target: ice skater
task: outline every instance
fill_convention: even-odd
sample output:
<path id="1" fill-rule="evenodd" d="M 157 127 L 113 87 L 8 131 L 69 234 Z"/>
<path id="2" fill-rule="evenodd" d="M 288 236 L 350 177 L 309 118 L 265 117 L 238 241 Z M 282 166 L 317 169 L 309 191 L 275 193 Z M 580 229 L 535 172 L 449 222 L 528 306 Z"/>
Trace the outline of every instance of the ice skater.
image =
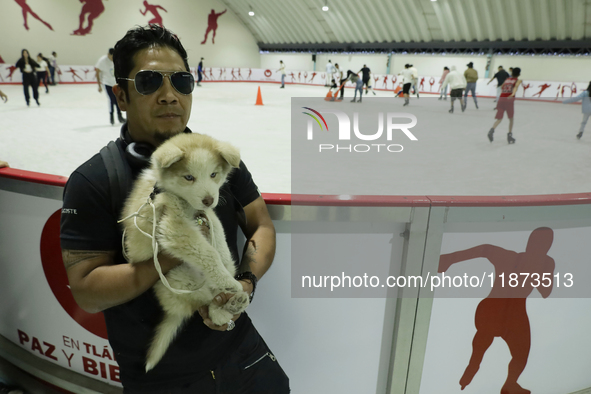
<path id="1" fill-rule="evenodd" d="M 350 101 L 353 102 L 357 102 L 361 103 L 362 101 L 363 87 L 364 83 L 362 79 L 355 73 L 348 69 L 347 73 L 347 77 L 343 83 L 343 84 L 348 80 L 355 84 L 355 89 L 354 98 Z M 360 95 L 359 100 L 356 100 L 358 90 Z"/>
<path id="2" fill-rule="evenodd" d="M 405 64 L 405 68 L 399 73 L 397 74 L 403 76 L 403 96 L 406 102 L 402 105 L 405 106 L 409 105 L 409 95 L 411 87 L 412 84 L 414 79 L 413 74 L 413 70 L 411 70 L 412 65 L 410 64 Z"/>
<path id="3" fill-rule="evenodd" d="M 497 90 L 496 99 L 493 101 L 497 103 L 501 94 L 501 88 L 505 80 L 510 76 L 503 68 L 503 66 L 499 66 L 498 69 L 497 73 L 488 81 L 487 85 L 490 84 L 495 78 L 497 81 Z"/>
<path id="4" fill-rule="evenodd" d="M 46 89 L 46 93 L 49 93 L 48 84 L 49 75 L 48 60 L 47 58 L 43 57 L 42 53 L 37 54 L 37 61 L 39 66 L 36 70 L 36 74 L 38 82 L 38 88 L 43 83 Z"/>
<path id="5" fill-rule="evenodd" d="M 443 100 L 441 99 L 447 100 L 447 86 L 444 88 L 443 84 L 447 75 L 449 74 L 450 70 L 447 66 L 445 66 L 441 77 L 439 82 L 440 86 L 440 95 L 438 100 Z"/>
<path id="6" fill-rule="evenodd" d="M 363 68 L 356 74 L 362 73 L 362 80 L 363 84 L 366 88 L 366 94 L 368 94 L 370 89 L 371 89 L 371 82 L 370 84 L 371 76 L 371 71 L 364 63 Z M 372 91 L 372 92 L 375 96 L 375 92 Z"/>
<path id="7" fill-rule="evenodd" d="M 457 71 L 456 66 L 452 66 L 450 71 L 447 75 L 443 83 L 442 90 L 444 89 L 447 90 L 447 86 L 450 86 L 451 107 L 449 113 L 454 113 L 454 103 L 455 99 L 459 99 L 461 107 L 462 112 L 464 112 L 466 107 L 463 97 L 463 92 L 466 87 L 466 80 L 464 76 Z"/>
<path id="8" fill-rule="evenodd" d="M 467 101 L 468 93 L 471 92 L 476 108 L 478 110 L 478 106 L 476 94 L 476 86 L 478 78 L 478 72 L 473 67 L 473 62 L 469 62 L 467 65 L 468 68 L 465 70 L 464 74 L 467 84 L 466 89 L 464 95 L 465 106 L 467 106 Z"/>
<path id="9" fill-rule="evenodd" d="M 285 86 L 285 75 L 286 77 L 285 65 L 281 59 L 280 61 L 280 68 L 276 71 L 281 73 L 281 84 L 280 88 L 284 88 Z"/>
<path id="10" fill-rule="evenodd" d="M 438 273 L 446 272 L 450 266 L 456 263 L 477 258 L 486 258 L 494 265 L 496 280 L 490 294 L 478 304 L 475 314 L 475 325 L 477 330 L 472 342 L 472 354 L 468 365 L 459 382 L 462 390 L 469 385 L 478 371 L 484 355 L 493 342 L 495 337 L 500 337 L 507 343 L 512 358 L 509 363 L 507 379 L 501 389 L 501 394 L 531 394 L 530 390 L 522 388 L 517 381 L 527 365 L 531 344 L 531 331 L 526 306 L 526 299 L 536 288 L 544 299 L 552 293 L 555 261 L 547 255 L 553 241 L 553 229 L 542 227 L 531 232 L 525 251 L 520 253 L 489 244 L 481 245 L 466 250 L 440 255 Z M 501 272 L 504 279 L 516 273 L 528 273 L 531 280 L 522 286 L 514 287 L 508 286 L 506 281 L 501 282 Z M 540 280 L 549 276 L 548 280 Z M 538 281 L 536 286 L 536 276 Z"/>
<path id="11" fill-rule="evenodd" d="M 501 122 L 506 110 L 509 121 L 509 131 L 507 135 L 508 144 L 516 143 L 512 133 L 513 126 L 514 108 L 515 95 L 522 81 L 518 77 L 520 76 L 521 68 L 515 67 L 512 71 L 512 76 L 505 80 L 502 86 L 502 91 L 497 106 L 497 113 L 495 117 L 496 120 L 493 126 L 488 133 L 489 142 L 493 142 L 493 136 L 495 129 Z"/>
<path id="12" fill-rule="evenodd" d="M 330 76 L 332 76 L 336 70 L 335 69 L 334 65 L 331 62 L 331 60 L 328 60 L 328 62 L 325 67 L 327 78 L 326 76 L 325 82 L 325 86 L 329 86 L 329 83 L 328 83 Z"/>
<path id="13" fill-rule="evenodd" d="M 113 86 L 117 84 L 117 82 L 114 73 L 114 66 L 113 57 L 114 49 L 110 48 L 107 54 L 100 57 L 95 66 L 96 79 L 98 84 L 98 92 L 101 93 L 103 84 L 109 100 L 109 105 L 110 121 L 111 125 L 114 125 L 114 107 L 117 111 L 118 119 L 120 123 L 125 123 L 125 119 L 123 118 L 121 110 L 118 105 L 116 98 L 113 92 Z"/>
<path id="14" fill-rule="evenodd" d="M 203 79 L 204 68 L 203 67 L 203 62 L 204 58 L 202 56 L 198 65 L 197 71 L 198 75 L 198 79 L 196 84 L 197 86 L 201 86 L 200 83 Z"/>
<path id="15" fill-rule="evenodd" d="M 39 68 L 39 64 L 34 60 L 30 56 L 28 50 L 23 49 L 21 53 L 21 58 L 17 62 L 15 67 L 21 70 L 22 76 L 22 81 L 26 103 L 28 107 L 30 103 L 29 87 L 31 87 L 33 91 L 33 97 L 39 107 L 40 104 L 39 99 L 38 87 L 38 83 L 35 72 L 36 69 Z"/>
<path id="16" fill-rule="evenodd" d="M 587 122 L 591 114 L 591 82 L 590 82 L 587 89 L 581 93 L 577 96 L 569 98 L 563 101 L 564 104 L 572 103 L 575 102 L 582 101 L 582 109 L 583 117 L 581 125 L 578 134 L 576 135 L 577 139 L 581 139 Z"/>

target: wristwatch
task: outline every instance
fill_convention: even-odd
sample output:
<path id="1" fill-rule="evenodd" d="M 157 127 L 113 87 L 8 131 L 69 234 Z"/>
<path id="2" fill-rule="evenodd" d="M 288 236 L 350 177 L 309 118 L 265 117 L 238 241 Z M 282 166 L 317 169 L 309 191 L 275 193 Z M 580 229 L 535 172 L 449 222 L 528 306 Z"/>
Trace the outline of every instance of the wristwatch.
<path id="1" fill-rule="evenodd" d="M 255 293 L 255 292 L 258 279 L 257 278 L 252 272 L 244 272 L 239 274 L 234 278 L 237 280 L 249 280 L 251 283 L 253 288 L 251 293 L 250 294 L 250 302 L 251 304 Z"/>

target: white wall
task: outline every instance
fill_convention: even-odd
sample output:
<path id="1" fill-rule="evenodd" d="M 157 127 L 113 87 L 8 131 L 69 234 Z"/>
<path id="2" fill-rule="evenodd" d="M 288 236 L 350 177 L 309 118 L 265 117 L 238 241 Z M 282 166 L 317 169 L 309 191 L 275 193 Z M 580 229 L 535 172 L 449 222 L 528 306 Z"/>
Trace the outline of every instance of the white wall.
<path id="1" fill-rule="evenodd" d="M 24 28 L 22 10 L 18 4 L 12 0 L 0 0 L 0 35 L 2 39 L 0 54 L 5 62 L 14 64 L 18 59 L 23 48 L 27 48 L 32 55 L 42 52 L 47 57 L 53 51 L 58 52 L 58 64 L 73 65 L 94 65 L 99 58 L 122 37 L 128 29 L 136 25 L 145 25 L 154 17 L 150 12 L 144 16 L 139 12 L 144 9 L 143 0 L 103 1 L 105 8 L 104 12 L 96 18 L 90 34 L 83 36 L 71 34 L 79 27 L 79 16 L 83 6 L 78 0 L 28 0 L 27 3 L 35 13 L 53 27 L 52 31 L 29 14 L 28 19 L 29 31 Z M 229 10 L 218 18 L 218 27 L 215 39 L 215 44 L 211 44 L 212 34 L 210 31 L 207 44 L 201 45 L 207 26 L 208 15 L 213 8 L 218 13 L 227 8 L 222 1 L 215 0 L 182 1 L 176 0 L 158 0 L 149 2 L 166 8 L 167 12 L 160 10 L 163 25 L 175 32 L 180 38 L 189 55 L 190 65 L 196 66 L 201 56 L 205 57 L 205 67 L 259 67 L 260 57 L 256 41 L 237 16 Z"/>

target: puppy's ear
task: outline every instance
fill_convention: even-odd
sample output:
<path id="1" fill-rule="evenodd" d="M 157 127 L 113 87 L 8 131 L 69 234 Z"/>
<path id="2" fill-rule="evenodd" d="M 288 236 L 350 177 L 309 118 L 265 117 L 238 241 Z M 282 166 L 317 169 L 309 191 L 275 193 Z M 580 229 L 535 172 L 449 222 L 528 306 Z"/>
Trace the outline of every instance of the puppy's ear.
<path id="1" fill-rule="evenodd" d="M 238 168 L 240 164 L 240 154 L 239 149 L 228 143 L 224 142 L 218 142 L 218 149 L 223 159 L 227 162 L 234 168 Z"/>
<path id="2" fill-rule="evenodd" d="M 152 156 L 153 160 L 154 160 L 157 167 L 162 168 L 167 168 L 182 159 L 184 155 L 184 153 L 181 149 L 174 145 L 170 144 L 166 144 L 157 149 Z"/>

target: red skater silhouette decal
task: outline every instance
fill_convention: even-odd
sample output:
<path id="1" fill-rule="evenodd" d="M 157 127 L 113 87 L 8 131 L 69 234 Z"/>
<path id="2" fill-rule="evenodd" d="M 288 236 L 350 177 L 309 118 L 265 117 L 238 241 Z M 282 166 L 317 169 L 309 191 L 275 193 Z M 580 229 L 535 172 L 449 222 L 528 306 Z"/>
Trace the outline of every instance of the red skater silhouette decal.
<path id="1" fill-rule="evenodd" d="M 210 79 L 213 80 L 214 78 L 212 71 L 212 69 L 210 66 L 209 73 Z"/>
<path id="2" fill-rule="evenodd" d="M 206 30 L 204 39 L 201 43 L 201 44 L 205 44 L 207 42 L 207 38 L 210 31 L 213 31 L 212 42 L 212 44 L 215 44 L 215 38 L 217 27 L 218 29 L 217 19 L 227 11 L 227 10 L 222 11 L 224 12 L 219 13 L 215 13 L 215 9 L 212 9 L 210 14 L 208 16 L 208 25 L 207 30 Z"/>
<path id="3" fill-rule="evenodd" d="M 385 88 L 387 88 L 387 84 L 388 76 L 387 74 L 385 77 L 384 75 L 383 86 Z"/>
<path id="4" fill-rule="evenodd" d="M 573 82 L 571 85 L 571 97 L 577 93 L 577 88 L 575 83 Z"/>
<path id="5" fill-rule="evenodd" d="M 72 78 L 74 82 L 76 82 L 76 78 L 80 79 L 80 81 L 84 81 L 83 80 L 80 76 L 77 75 L 76 69 L 75 71 L 71 66 L 68 71 L 67 69 L 67 72 L 70 72 L 72 74 Z"/>
<path id="6" fill-rule="evenodd" d="M 291 79 L 292 84 L 294 81 L 295 83 L 295 76 L 293 72 L 290 73 Z"/>
<path id="7" fill-rule="evenodd" d="M 251 78 L 252 70 L 253 69 L 249 68 L 249 73 L 247 79 L 250 80 Z"/>
<path id="8" fill-rule="evenodd" d="M 380 77 L 379 76 L 375 76 L 374 79 L 374 86 L 378 87 L 377 86 L 377 84 Z"/>
<path id="9" fill-rule="evenodd" d="M 241 75 L 241 71 L 239 67 L 237 70 L 238 79 L 242 80 L 243 78 Z"/>
<path id="10" fill-rule="evenodd" d="M 527 89 L 531 87 L 531 84 L 530 83 L 526 84 L 522 83 L 521 85 L 523 88 L 523 97 L 525 97 L 525 93 Z"/>
<path id="11" fill-rule="evenodd" d="M 30 7 L 26 2 L 28 0 L 15 0 L 15 1 L 22 9 L 22 13 L 24 21 L 24 26 L 26 30 L 29 30 L 28 21 L 28 14 L 31 14 L 32 17 L 38 20 L 46 26 L 51 30 L 53 31 L 53 29 L 51 25 L 40 18 Z"/>
<path id="12" fill-rule="evenodd" d="M 419 85 L 419 91 L 424 91 L 424 87 L 425 77 L 422 77 L 422 78 Z"/>
<path id="13" fill-rule="evenodd" d="M 301 72 L 299 72 L 298 75 L 298 82 L 301 82 Z"/>
<path id="14" fill-rule="evenodd" d="M 156 24 L 162 26 L 163 26 L 163 23 L 161 15 L 159 13 L 158 9 L 165 11 L 163 12 L 167 12 L 167 10 L 161 6 L 160 5 L 150 4 L 146 1 L 143 2 L 145 8 L 146 9 L 142 11 L 140 8 L 140 13 L 144 16 L 149 12 L 153 14 L 154 18 L 149 21 L 148 20 L 148 24 Z"/>
<path id="15" fill-rule="evenodd" d="M 90 33 L 92 29 L 94 20 L 103 13 L 105 8 L 102 0 L 80 0 L 80 2 L 84 4 L 81 11 L 79 18 L 79 28 L 72 33 L 72 35 L 78 35 L 82 36 L 86 35 Z M 87 26 L 83 28 L 84 21 L 88 14 L 87 22 Z"/>
<path id="16" fill-rule="evenodd" d="M 540 89 L 541 90 L 532 96 L 532 97 L 536 97 L 534 96 L 538 95 L 538 97 L 541 97 L 542 92 L 544 91 L 552 85 L 550 84 L 542 84 L 544 85 L 539 85 Z"/>
<path id="17" fill-rule="evenodd" d="M 435 82 L 435 80 L 432 76 L 429 80 L 430 87 L 430 91 L 431 93 L 434 84 Z"/>
<path id="18" fill-rule="evenodd" d="M 307 82 L 307 78 L 308 74 L 307 72 L 304 72 L 304 82 Z"/>
<path id="19" fill-rule="evenodd" d="M 233 80 L 237 79 L 234 73 L 234 69 L 233 67 L 231 73 L 232 77 L 232 81 Z"/>
<path id="20" fill-rule="evenodd" d="M 93 71 L 90 69 L 82 69 L 82 72 L 83 70 L 85 74 L 85 78 L 83 79 L 87 80 L 88 78 L 87 79 L 88 72 Z M 91 78 L 94 79 L 95 79 L 95 77 Z"/>
<path id="21" fill-rule="evenodd" d="M 311 78 L 309 82 L 312 83 L 314 79 L 317 74 L 316 72 L 313 72 L 311 76 Z"/>
<path id="22" fill-rule="evenodd" d="M 526 308 L 526 299 L 532 292 L 535 287 L 545 299 L 552 293 L 555 261 L 547 255 L 553 241 L 553 231 L 549 228 L 541 227 L 531 232 L 525 252 L 519 253 L 489 244 L 481 245 L 465 250 L 441 255 L 438 272 L 444 272 L 452 265 L 459 262 L 476 258 L 487 258 L 495 267 L 495 282 L 490 294 L 478 304 L 475 314 L 475 325 L 477 330 L 472 343 L 473 350 L 469 363 L 459 382 L 462 390 L 469 385 L 478 371 L 484 355 L 496 336 L 502 338 L 507 344 L 512 357 L 508 367 L 508 374 L 500 394 L 531 394 L 530 390 L 522 388 L 517 381 L 526 366 L 530 350 L 531 336 L 529 320 Z M 517 286 L 513 287 L 509 281 L 517 277 Z M 529 275 L 524 280 L 524 274 Z"/>
<path id="23" fill-rule="evenodd" d="M 9 73 L 6 78 L 9 79 L 12 83 L 13 74 L 17 67 L 13 65 L 10 65 L 8 68 Z"/>

